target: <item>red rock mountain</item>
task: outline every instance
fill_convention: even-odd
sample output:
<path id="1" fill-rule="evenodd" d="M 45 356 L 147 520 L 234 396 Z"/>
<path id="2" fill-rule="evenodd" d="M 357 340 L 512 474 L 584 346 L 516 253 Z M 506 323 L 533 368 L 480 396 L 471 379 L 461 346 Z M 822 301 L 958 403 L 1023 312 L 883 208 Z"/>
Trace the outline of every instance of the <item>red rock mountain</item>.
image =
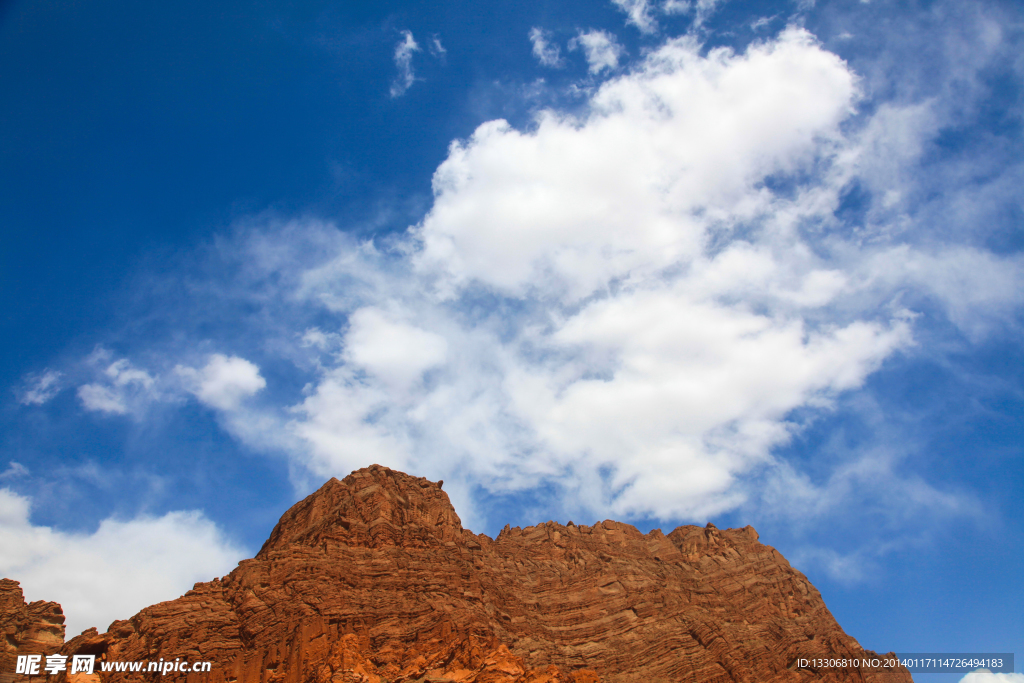
<path id="1" fill-rule="evenodd" d="M 0 683 L 12 683 L 25 677 L 15 674 L 17 655 L 22 654 L 53 654 L 64 645 L 64 616 L 60 605 L 54 602 L 35 601 L 30 604 L 25 603 L 23 592 L 18 582 L 3 578 L 0 582 L 0 630 L 4 637 L 0 651 Z"/>
<path id="2" fill-rule="evenodd" d="M 400 682 L 551 683 L 850 681 L 869 683 L 912 682 L 907 670 L 797 669 L 797 659 L 872 657 L 838 626 L 816 589 L 773 548 L 761 544 L 753 528 L 725 530 L 683 526 L 666 535 L 657 529 L 645 535 L 630 525 L 609 521 L 591 527 L 550 523 L 524 529 L 507 527 L 494 539 L 465 530 L 440 484 L 375 465 L 331 481 L 286 512 L 259 553 L 225 577 L 200 584 L 179 599 L 151 606 L 128 620 L 114 622 L 104 635 L 91 630 L 65 644 L 63 654 L 92 653 L 111 661 L 174 659 L 213 662 L 211 672 L 160 676 L 125 673 L 102 674 L 104 681 L 161 680 L 195 683 L 396 683 Z"/>

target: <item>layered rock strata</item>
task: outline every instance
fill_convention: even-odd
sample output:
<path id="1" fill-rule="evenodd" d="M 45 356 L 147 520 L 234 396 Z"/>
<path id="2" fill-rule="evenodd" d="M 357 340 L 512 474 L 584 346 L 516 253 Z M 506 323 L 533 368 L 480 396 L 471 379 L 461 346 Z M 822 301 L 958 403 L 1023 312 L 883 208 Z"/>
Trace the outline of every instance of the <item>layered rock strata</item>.
<path id="1" fill-rule="evenodd" d="M 16 663 L 18 655 L 46 655 L 56 653 L 64 644 L 64 617 L 61 606 L 54 602 L 37 601 L 27 604 L 19 582 L 3 578 L 0 582 L 0 633 L 4 634 L 0 652 L 0 683 L 26 683 L 30 677 L 16 674 Z"/>
<path id="2" fill-rule="evenodd" d="M 259 553 L 223 578 L 199 585 L 179 599 L 151 606 L 127 621 L 116 621 L 104 635 L 91 631 L 68 642 L 64 654 L 92 653 L 111 661 L 150 660 L 212 661 L 211 672 L 147 677 L 198 683 L 383 683 L 441 681 L 468 683 L 606 683 L 647 682 L 758 683 L 810 681 L 911 682 L 910 674 L 857 668 L 808 670 L 796 668 L 798 658 L 859 659 L 869 655 L 837 625 L 817 590 L 774 549 L 760 543 L 753 528 L 726 530 L 683 526 L 666 535 L 657 530 L 644 535 L 630 525 L 609 521 L 592 526 L 549 523 L 523 529 L 506 527 L 495 540 L 464 529 L 441 485 L 375 465 L 330 482 L 286 512 Z M 103 674 L 105 681 L 142 680 L 139 674 Z"/>

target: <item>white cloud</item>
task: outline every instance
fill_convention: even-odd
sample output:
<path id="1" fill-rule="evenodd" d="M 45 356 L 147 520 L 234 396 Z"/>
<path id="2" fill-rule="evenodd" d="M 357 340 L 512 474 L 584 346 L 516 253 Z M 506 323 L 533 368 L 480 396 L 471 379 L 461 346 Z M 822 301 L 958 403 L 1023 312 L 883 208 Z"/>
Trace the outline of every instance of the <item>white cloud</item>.
<path id="1" fill-rule="evenodd" d="M 500 120 L 481 125 L 467 142 L 456 143 L 434 176 L 435 204 L 422 226 L 423 252 L 417 258 L 422 270 L 440 270 L 455 286 L 475 280 L 517 297 L 531 290 L 559 291 L 566 301 L 588 296 L 615 278 L 650 276 L 673 263 L 689 262 L 700 254 L 710 224 L 753 220 L 769 211 L 799 212 L 804 207 L 772 205 L 773 196 L 752 186 L 766 175 L 788 171 L 826 151 L 827 140 L 839 136 L 838 123 L 850 114 L 855 92 L 853 76 L 837 57 L 820 49 L 806 32 L 790 29 L 775 42 L 753 47 L 743 56 L 719 50 L 702 59 L 697 42 L 689 38 L 675 39 L 650 55 L 637 73 L 605 83 L 593 99 L 591 115 L 579 121 L 548 112 L 541 116 L 536 133 L 523 134 Z"/>
<path id="2" fill-rule="evenodd" d="M 115 386 L 122 387 L 136 384 L 147 389 L 153 386 L 154 380 L 146 371 L 135 368 L 127 359 L 120 359 L 107 367 L 104 373 L 108 376 Z"/>
<path id="3" fill-rule="evenodd" d="M 86 384 L 78 388 L 77 394 L 83 405 L 87 410 L 115 414 L 126 414 L 128 409 L 122 397 L 112 389 L 98 384 Z"/>
<path id="4" fill-rule="evenodd" d="M 188 391 L 193 394 L 204 404 L 228 412 L 238 407 L 242 400 L 254 395 L 266 386 L 266 381 L 260 374 L 256 365 L 240 357 L 220 354 L 212 354 L 204 368 L 198 369 L 179 365 L 175 369 L 176 373 L 185 380 Z"/>
<path id="5" fill-rule="evenodd" d="M 962 678 L 960 683 L 1024 683 L 1024 674 L 1016 673 L 994 673 L 984 670 L 969 673 Z"/>
<path id="6" fill-rule="evenodd" d="M 231 570 L 247 553 L 228 540 L 214 524 L 198 511 L 171 512 L 159 517 L 140 516 L 130 520 L 106 519 L 91 533 L 70 533 L 31 524 L 29 517 L 30 500 L 0 488 L 0 575 L 20 580 L 27 600 L 51 600 L 61 603 L 66 617 L 66 633 L 71 637 L 94 625 L 102 632 L 114 619 L 127 619 L 144 607 L 180 596 L 198 581 L 208 581 Z"/>
<path id="7" fill-rule="evenodd" d="M 398 71 L 398 75 L 391 85 L 390 94 L 393 99 L 404 94 L 415 81 L 415 77 L 412 65 L 412 55 L 421 49 L 414 39 L 411 31 L 402 30 L 403 40 L 396 45 L 394 53 L 394 61 Z"/>
<path id="8" fill-rule="evenodd" d="M 611 1 L 627 14 L 627 23 L 635 26 L 643 33 L 652 33 L 658 30 L 657 24 L 652 14 L 654 9 L 648 0 L 613 0 Z"/>
<path id="9" fill-rule="evenodd" d="M 443 337 L 400 321 L 391 320 L 382 310 L 370 307 L 359 309 L 349 316 L 350 328 L 346 336 L 344 357 L 350 364 L 371 374 L 397 390 L 402 390 L 419 380 L 425 371 L 442 363 L 446 359 L 447 343 Z"/>
<path id="10" fill-rule="evenodd" d="M 826 409 L 836 395 L 857 388 L 889 356 L 912 343 L 911 323 L 902 309 L 871 304 L 852 308 L 867 286 L 856 266 L 822 257 L 797 228 L 810 220 L 827 226 L 843 180 L 829 175 L 789 196 L 772 194 L 760 182 L 770 174 L 787 174 L 840 157 L 845 141 L 839 125 L 851 116 L 858 94 L 851 70 L 802 30 L 792 29 L 740 55 L 718 49 L 705 56 L 693 38 L 671 40 L 627 74 L 602 85 L 581 118 L 543 111 L 532 132 L 520 132 L 501 120 L 482 125 L 469 140 L 456 143 L 434 176 L 435 206 L 392 256 L 372 250 L 344 251 L 335 261 L 304 273 L 302 295 L 310 302 L 331 301 L 332 310 L 349 315 L 343 354 L 325 368 L 293 415 L 289 428 L 306 446 L 302 463 L 320 475 L 344 473 L 371 460 L 502 491 L 556 480 L 568 490 L 567 503 L 619 515 L 702 516 L 736 507 L 746 499 L 745 480 L 774 463 L 772 452 L 791 438 L 790 411 L 804 407 Z"/>
<path id="11" fill-rule="evenodd" d="M 341 367 L 326 372 L 317 384 L 314 392 L 292 411 L 298 416 L 289 426 L 297 437 L 307 445 L 302 464 L 319 477 L 325 478 L 363 467 L 369 462 L 385 462 L 398 469 L 409 469 L 411 445 L 400 424 L 396 426 L 393 414 L 407 409 L 409 405 L 397 406 L 385 389 L 363 381 L 349 368 Z"/>
<path id="12" fill-rule="evenodd" d="M 290 427 L 297 436 L 309 444 L 311 451 L 307 466 L 322 476 L 358 468 L 367 457 L 374 457 L 408 467 L 411 450 L 408 414 L 425 395 L 424 374 L 448 360 L 448 342 L 443 336 L 423 329 L 408 320 L 414 317 L 409 311 L 387 313 L 375 307 L 365 307 L 352 312 L 349 318 L 349 328 L 343 339 L 345 364 L 327 371 L 315 390 L 294 412 L 302 417 L 292 422 Z"/>
<path id="13" fill-rule="evenodd" d="M 31 375 L 26 378 L 26 387 L 19 397 L 19 402 L 25 405 L 43 405 L 59 393 L 62 388 L 60 381 L 63 373 L 48 369 L 37 375 Z"/>
<path id="14" fill-rule="evenodd" d="M 692 3 L 688 0 L 665 0 L 661 7 L 662 12 L 667 15 L 685 14 L 690 12 L 692 9 Z"/>
<path id="15" fill-rule="evenodd" d="M 614 36 L 606 31 L 598 30 L 593 30 L 586 32 L 581 31 L 569 44 L 570 51 L 582 47 L 587 60 L 589 72 L 595 75 L 605 69 L 613 70 L 617 68 L 619 60 L 625 50 L 615 40 Z"/>
<path id="16" fill-rule="evenodd" d="M 533 54 L 543 66 L 555 68 L 560 68 L 563 64 L 561 59 L 559 46 L 550 42 L 550 34 L 547 32 L 537 27 L 533 27 L 529 33 L 529 38 L 532 44 L 532 50 Z"/>
<path id="17" fill-rule="evenodd" d="M 122 415 L 138 410 L 156 397 L 155 378 L 145 371 L 135 367 L 126 359 L 120 359 L 108 364 L 111 354 L 105 349 L 99 348 L 87 359 L 87 364 L 93 366 L 106 366 L 99 369 L 97 381 L 79 386 L 77 394 L 84 408 L 91 411 Z"/>
<path id="18" fill-rule="evenodd" d="M 136 367 L 128 359 L 119 359 L 110 363 L 111 353 L 101 347 L 91 355 L 86 364 L 95 367 L 95 381 L 78 386 L 77 394 L 84 408 L 91 411 L 119 415 L 139 415 L 154 402 L 178 401 L 186 391 L 204 404 L 225 412 L 238 410 L 243 400 L 256 394 L 267 385 L 256 365 L 243 358 L 212 353 L 203 367 L 197 368 L 178 364 L 170 377 L 162 377 Z M 303 343 L 310 346 L 328 342 L 328 336 L 318 337 L 316 331 L 309 330 Z"/>

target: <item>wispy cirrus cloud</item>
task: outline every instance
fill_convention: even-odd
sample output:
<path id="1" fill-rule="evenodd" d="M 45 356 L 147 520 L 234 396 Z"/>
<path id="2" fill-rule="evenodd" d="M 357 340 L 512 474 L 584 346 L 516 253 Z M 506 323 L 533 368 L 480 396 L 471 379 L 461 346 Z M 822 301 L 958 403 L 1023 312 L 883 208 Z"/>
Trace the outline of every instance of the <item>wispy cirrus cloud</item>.
<path id="1" fill-rule="evenodd" d="M 428 45 L 428 49 L 432 55 L 442 60 L 447 53 L 446 49 L 443 45 L 438 35 L 433 35 Z"/>
<path id="2" fill-rule="evenodd" d="M 43 405 L 57 395 L 63 388 L 61 381 L 63 373 L 48 369 L 40 373 L 27 376 L 23 387 L 18 396 L 18 401 L 24 405 Z"/>
<path id="3" fill-rule="evenodd" d="M 7 469 L 0 473 L 0 481 L 5 480 L 9 480 L 27 476 L 29 474 L 29 470 L 25 466 L 20 463 L 11 461 L 8 465 Z"/>
<path id="4" fill-rule="evenodd" d="M 415 52 L 421 51 L 420 46 L 415 40 L 411 31 L 403 30 L 401 33 L 403 38 L 396 46 L 394 52 L 394 60 L 398 73 L 390 88 L 390 94 L 392 98 L 401 97 L 412 86 L 416 79 L 412 65 L 412 59 Z"/>

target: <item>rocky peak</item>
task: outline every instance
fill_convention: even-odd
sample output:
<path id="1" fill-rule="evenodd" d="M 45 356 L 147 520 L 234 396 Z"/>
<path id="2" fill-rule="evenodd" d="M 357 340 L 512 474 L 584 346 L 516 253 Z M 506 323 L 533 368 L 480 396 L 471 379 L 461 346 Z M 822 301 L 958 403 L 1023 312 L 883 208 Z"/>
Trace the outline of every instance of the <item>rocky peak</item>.
<path id="1" fill-rule="evenodd" d="M 64 643 L 64 617 L 60 604 L 53 602 L 35 601 L 27 605 L 19 582 L 5 578 L 0 580 L 0 632 L 4 637 L 0 643 L 0 683 L 10 683 L 22 677 L 14 674 L 17 655 L 34 654 L 54 654 Z"/>
<path id="2" fill-rule="evenodd" d="M 295 545 L 318 548 L 326 551 L 335 546 L 358 546 L 376 548 L 391 546 L 422 547 L 460 543 L 465 535 L 461 522 L 440 482 L 432 482 L 423 477 L 415 477 L 378 465 L 373 465 L 353 472 L 342 480 L 332 478 L 318 490 L 289 509 L 282 517 L 256 558 L 264 558 L 274 551 L 281 551 Z"/>

